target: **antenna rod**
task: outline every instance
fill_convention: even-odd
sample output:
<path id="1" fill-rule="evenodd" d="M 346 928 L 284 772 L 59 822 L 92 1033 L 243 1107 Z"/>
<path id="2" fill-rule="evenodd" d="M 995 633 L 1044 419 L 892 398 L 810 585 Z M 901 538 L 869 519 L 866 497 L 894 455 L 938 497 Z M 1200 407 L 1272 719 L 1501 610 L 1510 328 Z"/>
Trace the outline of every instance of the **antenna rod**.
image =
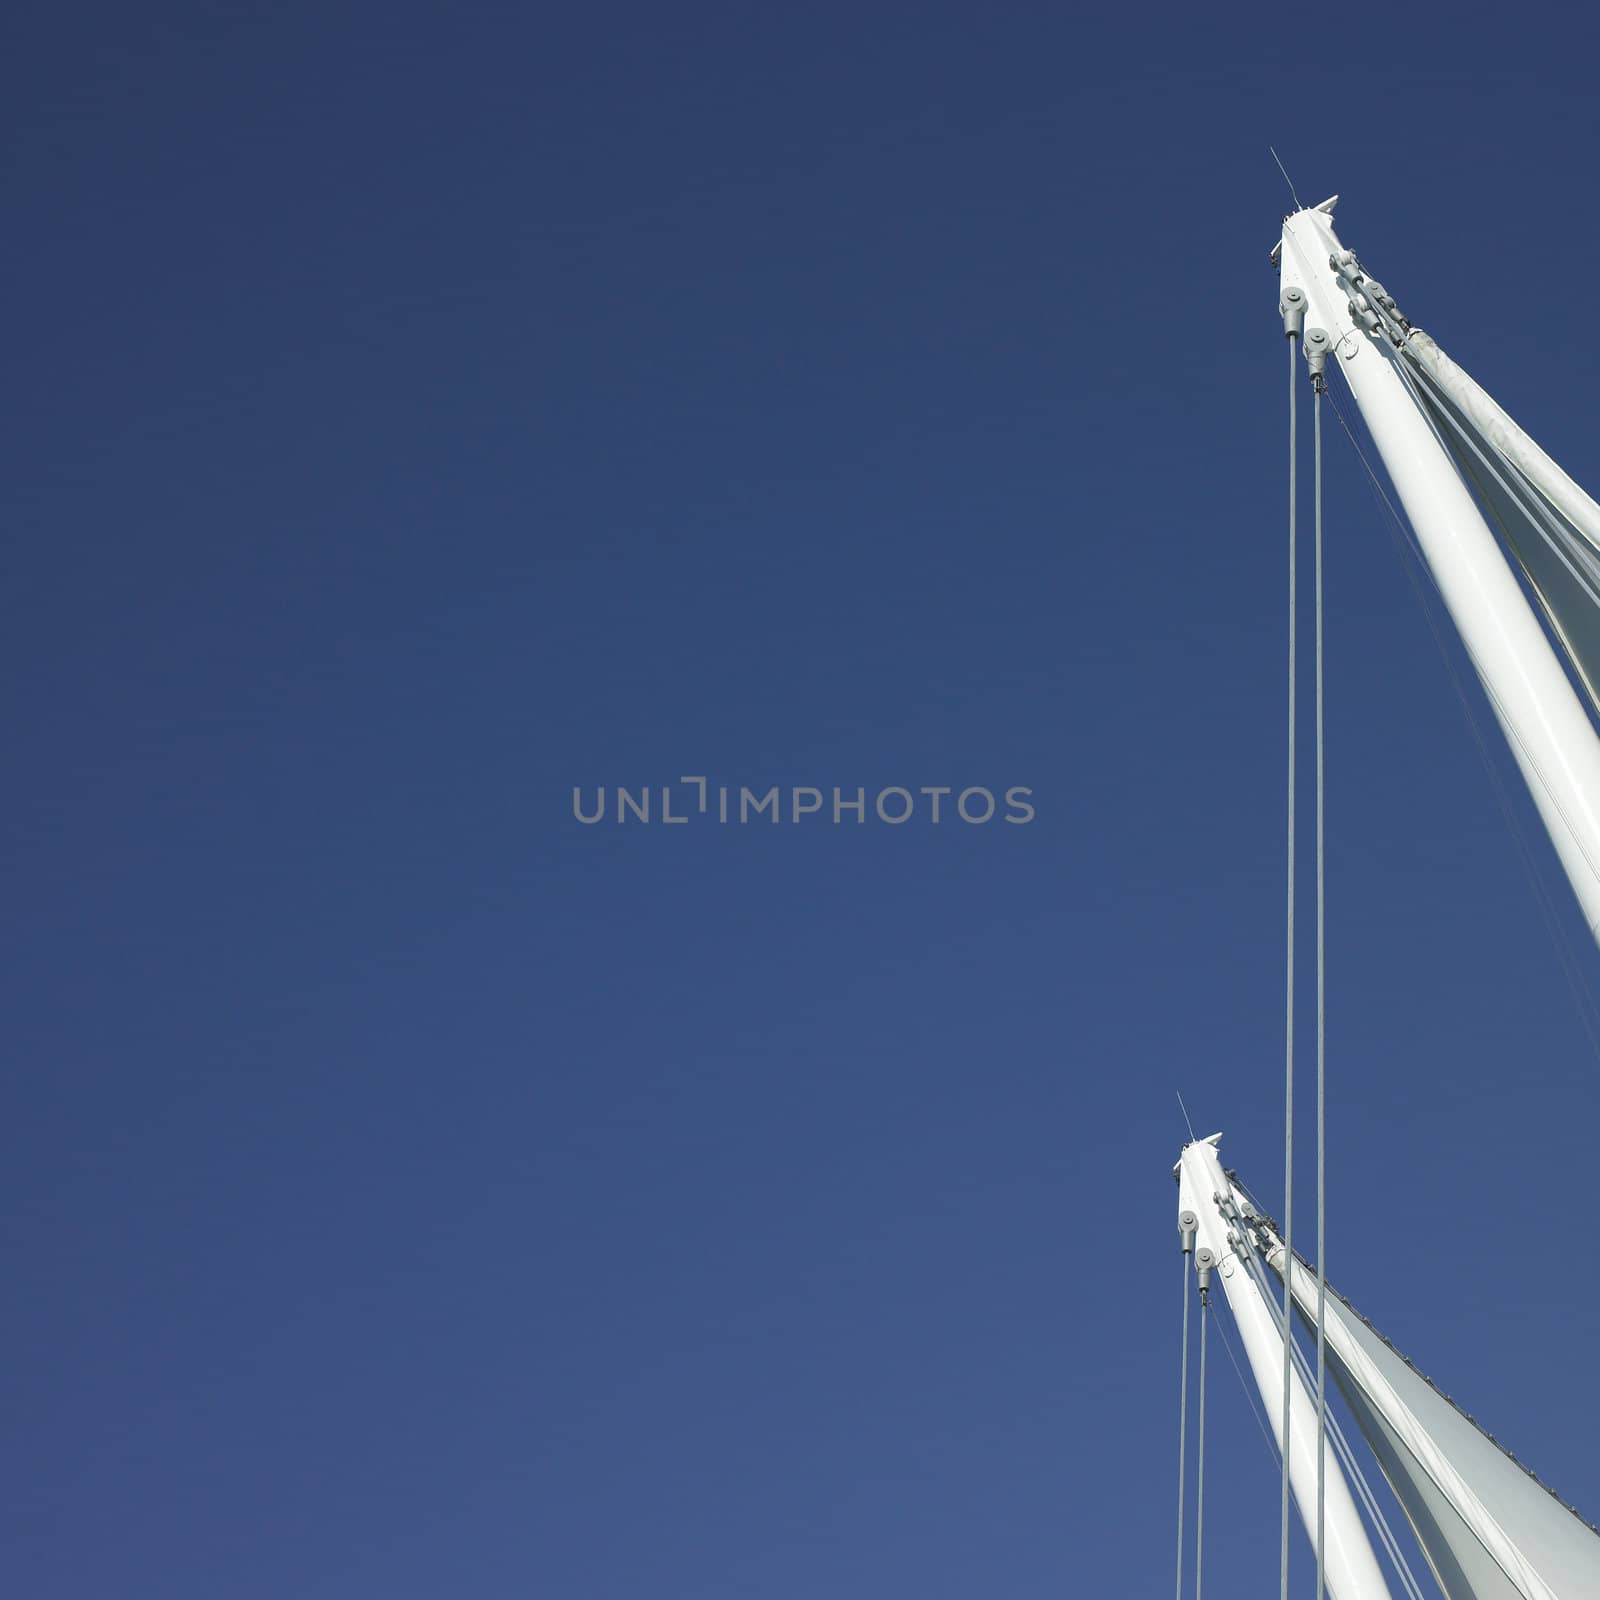
<path id="1" fill-rule="evenodd" d="M 1195 1137 L 1192 1122 L 1188 1114 L 1180 1091 L 1177 1091 L 1177 1098 L 1189 1135 L 1189 1142 L 1194 1143 Z"/>
<path id="2" fill-rule="evenodd" d="M 1269 152 L 1272 156 L 1289 189 L 1297 211 L 1304 209 L 1298 198 L 1294 185 L 1275 149 L 1269 145 Z"/>

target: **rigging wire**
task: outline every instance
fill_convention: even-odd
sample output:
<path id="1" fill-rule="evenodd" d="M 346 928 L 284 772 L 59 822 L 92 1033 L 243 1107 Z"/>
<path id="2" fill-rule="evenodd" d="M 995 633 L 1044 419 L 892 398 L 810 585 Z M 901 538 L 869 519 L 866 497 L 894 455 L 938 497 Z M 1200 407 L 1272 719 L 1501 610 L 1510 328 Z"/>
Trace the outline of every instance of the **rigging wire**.
<path id="1" fill-rule="evenodd" d="M 1426 1600 L 1384 1512 L 1338 1419 L 1330 1414 L 1327 1420 L 1328 1436 L 1357 1493 L 1357 1497 L 1374 1527 L 1409 1600 Z M 1279 1450 L 1257 1400 L 1255 1386 L 1247 1380 L 1226 1331 L 1226 1322 L 1218 1315 L 1215 1325 L 1258 1428 L 1265 1449 L 1272 1460 L 1279 1460 Z M 1246 1257 L 1246 1272 L 1257 1289 L 1271 1305 L 1273 1297 L 1258 1263 Z M 1303 1356 L 1296 1347 L 1296 1367 L 1308 1382 L 1310 1375 Z"/>
<path id="2" fill-rule="evenodd" d="M 1183 1295 L 1181 1355 L 1178 1481 L 1176 1584 L 1176 1600 L 1182 1600 L 1183 1594 L 1185 1486 L 1187 1395 L 1189 1356 L 1189 1273 L 1190 1257 L 1186 1250 L 1182 1257 Z"/>
<path id="3" fill-rule="evenodd" d="M 1195 1600 L 1201 1600 L 1202 1593 L 1204 1488 L 1205 1478 L 1205 1423 L 1207 1344 L 1207 1327 L 1210 1320 L 1208 1296 L 1202 1294 L 1200 1318 L 1198 1382 L 1197 1448 L 1197 1494 L 1195 1544 Z"/>
<path id="4" fill-rule="evenodd" d="M 1294 331 L 1288 333 L 1289 369 L 1288 650 L 1286 924 L 1285 1119 L 1285 1244 L 1292 1239 L 1293 1201 L 1294 1079 L 1296 735 L 1297 667 L 1297 608 L 1296 449 L 1297 339 Z M 1292 1361 L 1291 1295 L 1286 1277 L 1283 1302 L 1282 1437 L 1284 1444 L 1281 1481 L 1280 1534 L 1280 1600 L 1289 1600 L 1290 1488 L 1290 1441 Z"/>
<path id="5" fill-rule="evenodd" d="M 1371 1523 L 1377 1529 L 1380 1541 L 1409 1600 L 1427 1600 L 1412 1571 L 1392 1527 L 1382 1509 L 1351 1444 L 1337 1420 L 1330 1418 L 1332 1442 L 1349 1478 L 1356 1488 L 1357 1496 Z"/>
<path id="6" fill-rule="evenodd" d="M 1247 1381 L 1233 1349 L 1232 1342 L 1227 1335 L 1225 1322 L 1219 1316 L 1215 1324 L 1225 1349 L 1257 1424 L 1267 1449 L 1274 1461 L 1278 1459 L 1278 1449 L 1272 1437 L 1269 1426 L 1258 1402 L 1255 1386 Z"/>
<path id="7" fill-rule="evenodd" d="M 1313 374 L 1315 633 L 1314 649 L 1315 715 L 1316 1009 L 1316 1149 L 1317 1271 L 1316 1389 L 1317 1428 L 1316 1531 L 1317 1600 L 1325 1600 L 1325 1523 L 1326 1375 L 1324 1321 L 1326 1293 L 1325 1178 L 1326 1163 L 1325 1118 L 1326 995 L 1324 773 L 1324 586 L 1323 582 L 1322 399 L 1326 384 L 1320 371 Z"/>
<path id="8" fill-rule="evenodd" d="M 1329 1437 L 1339 1458 L 1356 1489 L 1357 1496 L 1378 1536 L 1409 1600 L 1426 1600 L 1384 1511 L 1364 1472 L 1354 1449 L 1335 1416 L 1329 1415 L 1328 1420 Z M 1271 1305 L 1273 1298 L 1265 1267 L 1254 1255 L 1245 1257 L 1246 1273 L 1258 1292 Z M 1309 1389 L 1313 1375 L 1308 1362 L 1297 1342 L 1292 1349 L 1296 1368 Z"/>

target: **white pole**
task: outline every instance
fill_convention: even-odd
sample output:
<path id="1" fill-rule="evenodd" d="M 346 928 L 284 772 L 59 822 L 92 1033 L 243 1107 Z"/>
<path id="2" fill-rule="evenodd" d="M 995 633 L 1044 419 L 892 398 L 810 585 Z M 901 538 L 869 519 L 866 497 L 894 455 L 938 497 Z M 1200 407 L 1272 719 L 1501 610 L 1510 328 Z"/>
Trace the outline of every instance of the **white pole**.
<path id="1" fill-rule="evenodd" d="M 1281 1451 L 1283 1446 L 1281 1410 L 1283 1343 L 1280 1310 L 1266 1299 L 1231 1238 L 1221 1201 L 1232 1200 L 1232 1187 L 1223 1173 L 1213 1139 L 1187 1145 L 1179 1160 L 1179 1207 L 1195 1213 L 1197 1246 L 1209 1249 L 1214 1259 L 1213 1288 L 1221 1284 Z M 1327 1591 L 1333 1600 L 1393 1600 L 1342 1470 L 1327 1441 L 1323 1441 L 1324 1537 Z M 1317 1430 L 1315 1400 L 1296 1369 L 1292 1380 L 1289 1461 L 1291 1486 L 1299 1514 L 1314 1540 L 1317 1514 Z"/>
<path id="2" fill-rule="evenodd" d="M 1600 739 L 1454 463 L 1400 379 L 1385 340 L 1358 327 L 1349 296 L 1329 258 L 1342 250 L 1327 213 L 1313 209 L 1297 212 L 1284 223 L 1281 260 L 1283 286 L 1301 288 L 1307 296 L 1306 332 L 1325 330 L 1334 352 L 1328 363 L 1341 371 L 1373 437 L 1449 610 L 1579 900 L 1592 934 L 1600 941 Z"/>

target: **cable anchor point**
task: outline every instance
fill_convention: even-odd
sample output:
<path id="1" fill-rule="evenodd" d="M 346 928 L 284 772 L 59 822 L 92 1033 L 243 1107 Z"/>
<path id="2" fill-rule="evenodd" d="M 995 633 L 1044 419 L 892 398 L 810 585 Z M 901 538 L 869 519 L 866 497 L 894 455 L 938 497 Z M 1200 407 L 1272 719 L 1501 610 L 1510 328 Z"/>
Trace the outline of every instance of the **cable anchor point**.
<path id="1" fill-rule="evenodd" d="M 1314 390 L 1319 393 L 1324 392 L 1326 387 L 1325 374 L 1327 360 L 1332 348 L 1332 341 L 1326 331 L 1320 328 L 1312 328 L 1305 331 L 1303 343 L 1304 354 Z"/>
<path id="2" fill-rule="evenodd" d="M 1295 285 L 1284 288 L 1280 301 L 1280 312 L 1282 316 L 1285 336 L 1291 338 L 1297 338 L 1303 329 L 1307 305 L 1305 292 Z"/>

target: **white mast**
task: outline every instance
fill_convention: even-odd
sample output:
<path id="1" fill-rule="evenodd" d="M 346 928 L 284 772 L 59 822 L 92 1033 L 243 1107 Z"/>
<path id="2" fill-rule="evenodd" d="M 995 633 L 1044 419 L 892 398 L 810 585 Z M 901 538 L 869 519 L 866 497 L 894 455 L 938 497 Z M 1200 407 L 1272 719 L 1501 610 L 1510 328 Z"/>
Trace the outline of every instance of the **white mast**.
<path id="1" fill-rule="evenodd" d="M 1596 939 L 1600 941 L 1600 736 L 1467 485 L 1470 478 L 1485 498 L 1600 711 L 1600 509 L 1480 390 L 1408 322 L 1332 231 L 1332 201 L 1286 218 L 1280 249 L 1285 330 L 1300 334 L 1315 371 L 1337 366 L 1351 390 Z M 1329 1365 L 1446 1594 L 1500 1600 L 1600 1600 L 1600 1530 L 1583 1522 L 1330 1293 L 1328 1298 L 1220 1164 L 1215 1137 L 1185 1146 L 1178 1164 L 1180 1230 L 1202 1279 L 1225 1294 L 1281 1452 L 1297 1508 L 1314 1542 L 1322 1531 L 1319 1561 L 1331 1600 L 1392 1600 L 1337 1455 L 1349 1446 L 1320 1435 L 1316 1405 L 1267 1278 L 1269 1266 L 1282 1275 L 1307 1320 L 1323 1319 Z M 1408 1592 L 1416 1587 L 1359 1470 L 1351 1470 Z M 1545 544 L 1521 543 L 1515 530 L 1524 521 Z"/>
<path id="2" fill-rule="evenodd" d="M 1298 1259 L 1291 1264 L 1274 1224 L 1259 1213 L 1242 1186 L 1221 1167 L 1214 1136 L 1185 1146 L 1177 1166 L 1180 1234 L 1193 1239 L 1196 1263 L 1225 1294 L 1280 1449 L 1284 1323 L 1266 1272 L 1290 1273 L 1295 1304 L 1313 1327 L 1322 1305 L 1330 1371 L 1397 1498 L 1443 1595 L 1480 1600 L 1600 1600 L 1600 1534 L 1418 1371 L 1330 1287 L 1323 1302 L 1314 1274 Z M 1325 1440 L 1325 1573 L 1332 1600 L 1389 1600 L 1390 1595 L 1335 1452 Z M 1315 1539 L 1317 1418 L 1312 1394 L 1297 1364 L 1292 1371 L 1289 1466 L 1291 1487 L 1308 1535 Z M 1414 1579 L 1402 1572 L 1402 1584 L 1414 1593 Z"/>
<path id="3" fill-rule="evenodd" d="M 1196 1259 L 1209 1250 L 1214 1285 L 1221 1283 L 1281 1452 L 1283 1446 L 1280 1402 L 1284 1353 L 1282 1315 L 1263 1292 L 1260 1261 L 1252 1263 L 1248 1239 L 1238 1221 L 1234 1191 L 1221 1166 L 1213 1137 L 1187 1145 L 1178 1163 L 1180 1227 L 1186 1214 L 1195 1216 Z M 1331 1600 L 1393 1600 L 1339 1464 L 1326 1438 L 1323 1443 L 1326 1583 Z M 1315 1400 L 1295 1370 L 1291 1398 L 1289 1467 L 1291 1486 L 1303 1521 L 1314 1540 L 1317 1517 L 1317 1426 Z"/>
<path id="4" fill-rule="evenodd" d="M 1600 941 L 1600 739 L 1444 444 L 1396 369 L 1397 358 L 1360 286 L 1360 268 L 1335 235 L 1327 207 L 1301 210 L 1285 220 L 1281 249 L 1282 288 L 1301 290 L 1305 298 L 1305 342 L 1310 352 L 1318 329 L 1326 336 L 1329 366 L 1340 369 L 1364 417 L 1440 590 L 1571 882 L 1593 935 Z"/>

